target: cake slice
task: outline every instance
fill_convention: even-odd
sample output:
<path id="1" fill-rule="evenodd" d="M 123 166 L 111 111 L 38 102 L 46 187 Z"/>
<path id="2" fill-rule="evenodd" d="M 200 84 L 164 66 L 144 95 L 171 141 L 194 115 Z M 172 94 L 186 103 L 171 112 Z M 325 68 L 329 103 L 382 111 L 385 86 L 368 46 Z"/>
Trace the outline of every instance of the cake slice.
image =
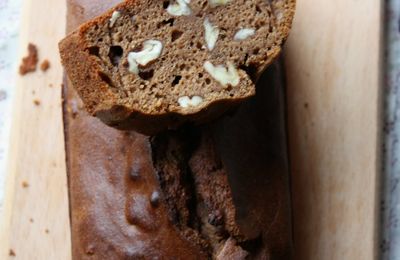
<path id="1" fill-rule="evenodd" d="M 171 0 L 127 0 L 100 16 L 84 24 L 60 42 L 60 53 L 66 72 L 83 101 L 88 112 L 98 117 L 107 124 L 120 129 L 131 129 L 150 135 L 169 128 L 174 128 L 187 121 L 202 123 L 217 117 L 234 105 L 255 94 L 255 83 L 261 72 L 276 58 L 287 35 L 292 21 L 294 9 L 294 0 Z"/>

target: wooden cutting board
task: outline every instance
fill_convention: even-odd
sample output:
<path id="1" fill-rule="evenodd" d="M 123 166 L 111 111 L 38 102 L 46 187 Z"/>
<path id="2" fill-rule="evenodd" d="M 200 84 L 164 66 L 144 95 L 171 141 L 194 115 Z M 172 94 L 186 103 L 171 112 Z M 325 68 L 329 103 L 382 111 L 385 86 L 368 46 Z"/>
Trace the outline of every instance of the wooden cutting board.
<path id="1" fill-rule="evenodd" d="M 380 160 L 380 101 L 381 37 L 382 1 L 372 0 L 299 0 L 293 30 L 286 48 L 288 124 L 289 130 L 289 146 L 291 162 L 294 233 L 296 252 L 296 259 L 364 259 L 374 259 L 377 243 L 377 198 L 378 176 Z"/>
<path id="2" fill-rule="evenodd" d="M 377 175 L 379 164 L 379 95 L 381 2 L 374 0 L 353 1 L 343 0 L 299 0 L 293 31 L 287 44 L 285 57 L 288 77 L 287 93 L 289 138 L 293 185 L 294 229 L 296 259 L 314 260 L 327 259 L 373 259 L 376 254 L 377 194 Z M 49 58 L 52 67 L 45 73 L 39 72 L 17 79 L 5 205 L 0 228 L 0 259 L 71 259 L 67 185 L 61 103 L 61 85 L 63 74 L 58 58 L 57 43 L 64 35 L 65 21 L 65 0 L 25 0 L 21 31 L 21 56 L 25 55 L 27 43 L 32 42 L 38 45 L 40 59 Z M 9 257 L 10 248 L 15 252 L 16 257 Z M 41 102 L 39 106 L 34 105 L 35 98 Z M 23 182 L 29 183 L 28 187 L 23 187 Z"/>
<path id="3" fill-rule="evenodd" d="M 20 56 L 26 56 L 28 41 L 36 44 L 38 48 L 40 61 L 46 58 L 50 61 L 52 67 L 45 73 L 40 71 L 17 78 L 10 144 L 4 211 L 1 217 L 0 244 L 0 259 L 36 259 L 40 260 L 55 259 L 71 259 L 68 201 L 66 168 L 65 159 L 61 99 L 61 87 L 63 72 L 59 59 L 57 42 L 65 35 L 65 22 L 66 6 L 64 0 L 25 0 L 21 22 L 20 43 Z M 9 257 L 11 248 L 17 257 Z M 38 100 L 40 105 L 35 105 L 33 100 Z"/>

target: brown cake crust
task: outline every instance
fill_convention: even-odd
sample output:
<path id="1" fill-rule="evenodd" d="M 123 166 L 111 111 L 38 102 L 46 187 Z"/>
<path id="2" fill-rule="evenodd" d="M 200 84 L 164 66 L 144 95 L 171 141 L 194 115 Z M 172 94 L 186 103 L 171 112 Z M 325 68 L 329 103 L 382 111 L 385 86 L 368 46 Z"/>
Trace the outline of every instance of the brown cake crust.
<path id="1" fill-rule="evenodd" d="M 167 129 L 175 129 L 186 122 L 204 123 L 216 118 L 235 107 L 244 100 L 255 94 L 254 86 L 242 93 L 231 97 L 217 98 L 205 101 L 201 107 L 182 110 L 170 108 L 158 112 L 154 110 L 145 111 L 143 107 L 148 105 L 133 105 L 122 100 L 121 96 L 125 95 L 119 87 L 114 86 L 116 81 L 121 81 L 120 78 L 114 79 L 104 71 L 102 62 L 92 56 L 88 50 L 90 46 L 85 36 L 91 28 L 108 22 L 114 11 L 134 8 L 140 2 L 129 0 L 116 6 L 100 16 L 81 26 L 60 42 L 60 51 L 62 60 L 68 75 L 90 114 L 98 117 L 105 123 L 116 128 L 124 130 L 134 130 L 150 136 Z M 294 13 L 295 0 L 275 0 L 270 2 L 271 13 L 270 30 L 268 37 L 271 46 L 267 46 L 259 52 L 266 54 L 252 55 L 246 54 L 245 68 L 238 68 L 241 78 L 239 90 L 249 84 L 248 73 L 255 82 L 268 65 L 275 60 L 281 51 L 281 47 L 289 32 Z M 220 63 L 224 63 L 225 58 L 220 58 L 221 54 L 216 53 L 213 57 Z M 199 72 L 203 73 L 202 64 L 198 64 Z M 152 97 L 153 102 L 162 101 Z M 193 72 L 191 76 L 198 73 Z M 122 65 L 117 68 L 120 70 Z M 212 88 L 221 88 L 217 86 Z"/>
<path id="2" fill-rule="evenodd" d="M 198 219 L 199 226 L 193 225 L 193 230 L 202 236 L 205 244 L 183 230 L 171 217 L 171 207 L 167 202 L 167 193 L 160 183 L 156 153 L 161 152 L 161 164 L 168 167 L 174 164 L 172 160 L 162 155 L 162 150 L 154 150 L 152 139 L 134 132 L 123 132 L 106 126 L 86 112 L 81 101 L 68 82 L 64 89 L 65 107 L 64 114 L 72 232 L 73 259 L 198 259 L 235 257 L 242 260 L 246 255 L 251 259 L 289 259 L 291 252 L 291 235 L 286 154 L 279 66 L 274 66 L 261 77 L 256 97 L 245 103 L 234 113 L 213 124 L 202 127 L 187 127 L 189 132 L 194 132 L 196 138 L 190 139 L 192 135 L 185 134 L 178 144 L 192 146 L 182 167 L 188 167 L 194 178 L 190 181 L 196 188 L 187 191 L 197 191 L 197 197 L 204 201 L 211 213 L 207 221 L 220 227 L 220 214 L 230 216 L 223 217 L 225 234 L 222 240 L 216 242 L 204 235 L 202 228 L 208 226 Z M 108 8 L 113 2 L 99 2 L 91 0 L 68 0 L 68 30 Z M 206 181 L 226 187 L 217 191 L 228 193 L 227 211 L 223 214 L 215 211 L 220 205 L 223 194 L 213 197 L 207 193 L 216 191 L 211 186 L 205 185 Z M 200 212 L 189 207 L 188 212 L 202 218 Z M 213 230 L 206 229 L 205 234 L 215 234 Z M 191 205 L 202 205 L 199 200 Z M 166 133 L 166 139 L 174 135 Z M 181 133 L 174 132 L 179 138 Z M 185 154 L 182 150 L 178 156 Z"/>

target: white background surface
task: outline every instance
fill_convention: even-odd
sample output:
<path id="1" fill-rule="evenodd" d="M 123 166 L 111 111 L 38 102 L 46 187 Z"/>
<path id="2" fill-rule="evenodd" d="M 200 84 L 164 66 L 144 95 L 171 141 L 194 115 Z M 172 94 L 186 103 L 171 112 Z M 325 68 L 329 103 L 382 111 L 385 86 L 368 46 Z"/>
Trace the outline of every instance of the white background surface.
<path id="1" fill-rule="evenodd" d="M 12 99 L 14 91 L 14 80 L 18 65 L 17 62 L 18 40 L 19 23 L 22 3 L 23 0 L 0 0 L 0 211 L 1 213 L 4 194 L 4 185 L 6 172 L 5 163 L 7 154 L 11 119 L 11 113 Z"/>

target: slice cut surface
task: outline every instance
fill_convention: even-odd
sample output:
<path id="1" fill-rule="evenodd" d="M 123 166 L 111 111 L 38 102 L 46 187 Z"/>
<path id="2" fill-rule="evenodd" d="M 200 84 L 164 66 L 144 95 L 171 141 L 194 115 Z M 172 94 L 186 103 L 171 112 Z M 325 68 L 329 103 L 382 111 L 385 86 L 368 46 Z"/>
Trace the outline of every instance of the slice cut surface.
<path id="1" fill-rule="evenodd" d="M 60 43 L 61 56 L 68 75 L 83 100 L 88 111 L 110 125 L 125 129 L 133 129 L 149 134 L 176 126 L 186 121 L 202 122 L 215 118 L 232 106 L 255 94 L 254 84 L 259 75 L 278 54 L 284 40 L 287 36 L 293 14 L 294 1 L 236 0 L 217 1 L 213 0 L 172 0 L 168 1 L 146 0 L 128 0 L 100 16 L 83 25 Z"/>

